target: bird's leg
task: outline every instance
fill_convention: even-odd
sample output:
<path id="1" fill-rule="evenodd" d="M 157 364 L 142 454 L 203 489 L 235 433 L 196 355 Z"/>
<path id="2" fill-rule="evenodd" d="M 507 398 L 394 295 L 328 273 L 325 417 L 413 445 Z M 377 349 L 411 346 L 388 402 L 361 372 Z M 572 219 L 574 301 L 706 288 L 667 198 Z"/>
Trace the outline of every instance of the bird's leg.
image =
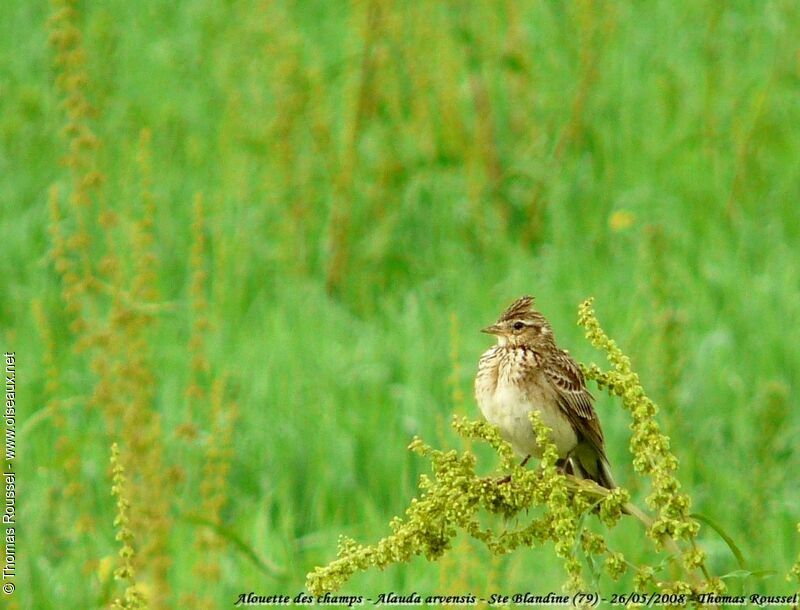
<path id="1" fill-rule="evenodd" d="M 511 481 L 511 475 L 509 474 L 496 480 L 496 484 L 505 484 Z M 520 468 L 525 467 L 525 466 L 531 458 L 531 454 L 527 454 L 520 464 Z"/>
<path id="2" fill-rule="evenodd" d="M 574 468 L 571 460 L 569 455 L 556 461 L 556 468 L 563 474 L 567 474 L 574 475 Z"/>

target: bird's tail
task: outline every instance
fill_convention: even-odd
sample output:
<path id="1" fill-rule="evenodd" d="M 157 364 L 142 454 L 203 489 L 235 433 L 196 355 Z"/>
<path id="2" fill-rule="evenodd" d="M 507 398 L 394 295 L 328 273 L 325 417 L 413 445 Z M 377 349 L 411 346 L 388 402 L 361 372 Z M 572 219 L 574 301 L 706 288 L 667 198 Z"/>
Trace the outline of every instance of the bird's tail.
<path id="1" fill-rule="evenodd" d="M 579 445 L 569 458 L 569 466 L 574 475 L 580 478 L 589 479 L 595 482 L 599 485 L 610 490 L 616 487 L 606 456 L 597 452 L 593 447 L 586 445 Z"/>

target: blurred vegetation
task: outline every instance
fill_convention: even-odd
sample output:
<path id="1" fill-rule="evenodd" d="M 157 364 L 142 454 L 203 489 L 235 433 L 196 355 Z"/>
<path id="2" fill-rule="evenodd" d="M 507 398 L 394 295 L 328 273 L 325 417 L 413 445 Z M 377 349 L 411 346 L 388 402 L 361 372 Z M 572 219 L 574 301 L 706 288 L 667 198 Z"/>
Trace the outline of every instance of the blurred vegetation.
<path id="1" fill-rule="evenodd" d="M 416 433 L 455 448 L 464 444 L 446 426 L 452 414 L 476 416 L 471 380 L 486 339 L 477 332 L 517 295 L 532 292 L 564 345 L 582 362 L 596 358 L 575 324 L 575 304 L 593 294 L 605 328 L 632 358 L 679 460 L 678 474 L 697 511 L 720 525 L 738 543 L 749 569 L 779 572 L 764 581 L 728 579 L 732 590 L 788 591 L 784 575 L 800 551 L 800 453 L 795 449 L 800 413 L 793 403 L 800 369 L 800 205 L 800 5 L 794 2 L 539 2 L 267 1 L 99 3 L 31 0 L 7 5 L 0 27 L 1 333 L 3 348 L 17 351 L 20 472 L 17 608 L 95 608 L 122 597 L 108 454 L 116 440 L 130 503 L 127 521 L 138 545 L 132 568 L 152 607 L 221 607 L 245 591 L 298 593 L 310 569 L 330 559 L 340 533 L 363 542 L 385 537 L 387 518 L 403 511 L 426 466 L 404 449 Z M 421 560 L 355 577 L 351 592 L 416 591 L 451 593 L 558 589 L 566 576 L 548 547 L 493 559 L 465 537 L 434 567 Z M 633 475 L 628 414 L 596 391 L 614 475 L 639 505 L 648 492 Z M 703 526 L 698 536 L 712 574 L 729 574 L 740 567 L 718 534 Z M 608 537 L 632 562 L 651 562 L 634 524 L 621 523 Z M 632 582 L 624 579 L 599 588 L 627 592 Z"/>

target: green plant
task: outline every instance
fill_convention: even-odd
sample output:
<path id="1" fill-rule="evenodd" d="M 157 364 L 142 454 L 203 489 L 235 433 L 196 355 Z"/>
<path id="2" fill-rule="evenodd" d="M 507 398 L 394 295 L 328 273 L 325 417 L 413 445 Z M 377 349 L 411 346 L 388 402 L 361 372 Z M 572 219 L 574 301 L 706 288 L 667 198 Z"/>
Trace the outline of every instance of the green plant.
<path id="1" fill-rule="evenodd" d="M 558 456 L 548 430 L 535 411 L 530 419 L 543 454 L 538 470 L 528 470 L 518 465 L 510 445 L 500 438 L 498 430 L 487 423 L 456 418 L 452 426 L 463 438 L 482 441 L 492 446 L 499 460 L 498 472 L 483 478 L 476 473 L 477 458 L 471 451 L 435 450 L 416 437 L 409 449 L 431 460 L 433 478 L 423 475 L 420 482 L 421 497 L 412 499 L 404 517 L 391 520 L 392 534 L 373 545 L 363 545 L 344 537 L 340 539 L 338 558 L 327 566 L 317 568 L 307 576 L 307 588 L 316 594 L 339 589 L 356 572 L 372 567 L 382 568 L 420 556 L 433 561 L 444 555 L 459 530 L 480 541 L 495 555 L 504 555 L 524 546 L 539 546 L 552 542 L 555 554 L 563 563 L 568 578 L 563 590 L 574 593 L 586 589 L 579 549 L 592 564 L 602 556 L 606 573 L 616 581 L 627 569 L 633 569 L 636 590 L 685 595 L 723 592 L 726 588 L 721 578 L 711 575 L 705 564 L 705 554 L 696 541 L 700 525 L 690 514 L 690 499 L 676 478 L 677 459 L 669 450 L 669 439 L 662 433 L 656 420 L 657 406 L 647 397 L 629 359 L 603 331 L 592 309 L 591 299 L 580 305 L 579 320 L 593 346 L 604 351 L 613 369 L 605 370 L 594 364 L 584 368 L 587 376 L 619 399 L 632 417 L 630 449 L 635 471 L 650 480 L 651 491 L 646 502 L 656 514 L 653 519 L 629 502 L 629 493 L 621 487 L 610 491 L 560 472 L 556 465 Z M 639 520 L 658 551 L 667 550 L 675 578 L 664 576 L 665 563 L 634 566 L 618 551 L 612 551 L 604 536 L 584 527 L 586 519 L 595 515 L 610 531 L 625 514 Z M 484 515 L 502 517 L 484 525 Z"/>

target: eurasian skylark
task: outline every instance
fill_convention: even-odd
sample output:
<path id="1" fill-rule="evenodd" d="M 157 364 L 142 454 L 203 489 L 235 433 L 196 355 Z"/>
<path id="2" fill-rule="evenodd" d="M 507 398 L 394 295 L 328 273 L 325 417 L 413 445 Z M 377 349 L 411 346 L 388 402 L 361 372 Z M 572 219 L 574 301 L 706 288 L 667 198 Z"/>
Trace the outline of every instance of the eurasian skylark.
<path id="1" fill-rule="evenodd" d="M 587 389 L 582 371 L 569 354 L 556 345 L 551 326 L 545 317 L 533 308 L 533 297 L 525 296 L 518 299 L 503 312 L 497 322 L 481 331 L 496 336 L 499 343 L 484 353 L 480 359 L 475 384 L 476 399 L 485 418 L 500 429 L 500 433 L 526 461 L 532 455 L 540 459 L 542 453 L 536 442 L 529 415 L 532 410 L 539 410 L 543 422 L 552 429 L 552 437 L 561 458 L 559 464 L 566 472 L 591 480 L 608 489 L 615 487 L 605 452 L 603 435 L 598 418 L 592 406 L 593 397 Z"/>

